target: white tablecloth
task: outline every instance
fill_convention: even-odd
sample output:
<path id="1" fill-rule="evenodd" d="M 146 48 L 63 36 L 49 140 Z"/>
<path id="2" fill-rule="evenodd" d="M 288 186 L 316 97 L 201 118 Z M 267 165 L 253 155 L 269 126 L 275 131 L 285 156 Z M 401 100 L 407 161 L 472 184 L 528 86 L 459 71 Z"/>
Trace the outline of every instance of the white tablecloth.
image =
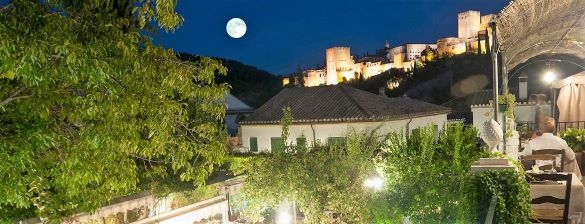
<path id="1" fill-rule="evenodd" d="M 579 212 L 582 214 L 581 223 L 585 224 L 585 188 L 577 176 L 573 174 L 572 179 L 571 188 L 569 216 L 579 214 Z M 535 198 L 548 195 L 560 198 L 565 198 L 565 192 L 566 184 L 530 184 L 531 192 L 531 198 Z M 532 205 L 535 207 L 541 206 L 543 205 Z"/>

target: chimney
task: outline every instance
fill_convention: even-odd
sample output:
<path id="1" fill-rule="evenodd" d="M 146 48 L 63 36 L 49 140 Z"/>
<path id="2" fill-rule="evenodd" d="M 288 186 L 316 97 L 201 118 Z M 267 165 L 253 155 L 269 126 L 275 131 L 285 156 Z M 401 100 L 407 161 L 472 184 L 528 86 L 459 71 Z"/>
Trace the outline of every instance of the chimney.
<path id="1" fill-rule="evenodd" d="M 518 78 L 519 80 L 518 96 L 519 100 L 526 100 L 528 96 L 527 93 L 527 76 L 522 76 Z"/>

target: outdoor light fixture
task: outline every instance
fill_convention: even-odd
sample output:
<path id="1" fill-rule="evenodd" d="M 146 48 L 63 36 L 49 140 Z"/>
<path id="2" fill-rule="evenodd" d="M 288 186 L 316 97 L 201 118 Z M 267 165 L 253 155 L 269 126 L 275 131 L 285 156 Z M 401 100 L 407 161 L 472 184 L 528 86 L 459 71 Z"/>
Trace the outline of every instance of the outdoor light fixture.
<path id="1" fill-rule="evenodd" d="M 373 176 L 375 177 L 370 177 L 366 179 L 365 178 L 364 185 L 365 187 L 376 190 L 381 190 L 384 186 L 384 180 L 379 176 Z"/>
<path id="2" fill-rule="evenodd" d="M 556 79 L 556 75 L 551 71 L 547 71 L 549 72 L 546 72 L 543 78 L 543 80 L 547 83 L 551 83 Z"/>
<path id="3" fill-rule="evenodd" d="M 280 211 L 282 212 L 279 212 L 277 219 L 278 220 L 278 224 L 291 224 L 292 222 L 292 217 L 290 213 L 285 211 Z"/>

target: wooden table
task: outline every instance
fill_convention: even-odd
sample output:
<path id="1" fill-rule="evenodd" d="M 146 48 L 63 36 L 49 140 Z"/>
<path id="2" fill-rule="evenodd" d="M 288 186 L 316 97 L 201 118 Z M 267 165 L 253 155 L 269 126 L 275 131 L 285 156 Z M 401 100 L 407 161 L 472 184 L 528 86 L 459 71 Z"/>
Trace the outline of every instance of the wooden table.
<path id="1" fill-rule="evenodd" d="M 572 179 L 570 201 L 569 216 L 582 214 L 581 223 L 585 224 L 585 188 L 577 176 L 573 174 Z M 565 194 L 566 184 L 565 183 L 561 184 L 530 184 L 531 198 L 535 198 L 548 195 L 560 198 L 564 198 Z M 534 207 L 543 206 L 547 206 L 545 203 L 540 205 L 533 205 Z"/>

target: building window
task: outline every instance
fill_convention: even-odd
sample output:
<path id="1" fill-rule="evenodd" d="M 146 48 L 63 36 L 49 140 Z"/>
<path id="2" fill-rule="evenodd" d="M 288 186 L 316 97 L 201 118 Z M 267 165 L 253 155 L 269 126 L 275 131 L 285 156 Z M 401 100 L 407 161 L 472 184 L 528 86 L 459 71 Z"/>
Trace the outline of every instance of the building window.
<path id="1" fill-rule="evenodd" d="M 281 137 L 271 137 L 271 152 L 273 153 L 280 152 L 284 152 L 284 145 Z"/>
<path id="2" fill-rule="evenodd" d="M 336 147 L 341 147 L 345 145 L 345 138 L 343 137 L 329 137 L 327 141 L 327 143 L 329 146 Z"/>
<path id="3" fill-rule="evenodd" d="M 250 137 L 250 151 L 253 152 L 258 152 L 258 147 L 257 138 L 255 137 Z"/>

